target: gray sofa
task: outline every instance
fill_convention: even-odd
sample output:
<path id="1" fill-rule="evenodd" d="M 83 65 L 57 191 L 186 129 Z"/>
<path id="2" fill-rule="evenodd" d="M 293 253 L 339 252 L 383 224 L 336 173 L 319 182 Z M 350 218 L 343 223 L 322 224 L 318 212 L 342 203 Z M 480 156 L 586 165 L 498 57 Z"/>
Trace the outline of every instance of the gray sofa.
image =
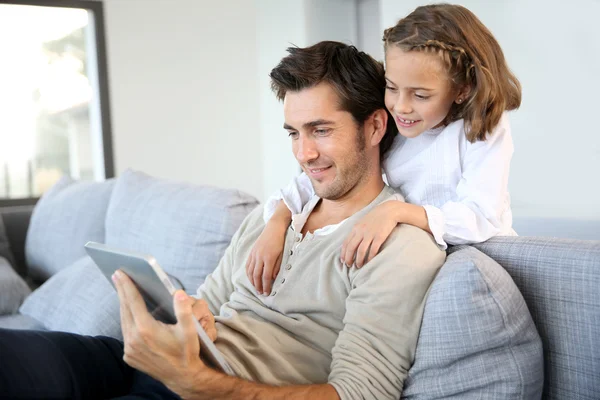
<path id="1" fill-rule="evenodd" d="M 600 399 L 600 242 L 532 237 L 498 237 L 480 245 L 452 247 L 429 293 L 414 362 L 404 386 L 403 398 L 421 399 L 446 398 L 469 399 Z M 93 335 L 100 334 L 120 337 L 117 299 L 113 289 L 84 253 L 83 244 L 89 240 L 104 242 L 155 256 L 161 265 L 187 291 L 192 293 L 216 265 L 235 231 L 247 214 L 259 204 L 255 199 L 239 191 L 186 184 L 157 179 L 135 171 L 126 171 L 117 179 L 99 183 L 82 183 L 64 179 L 44 195 L 35 207 L 0 208 L 0 327 L 60 330 Z M 2 241 L 3 229 L 8 240 Z"/>

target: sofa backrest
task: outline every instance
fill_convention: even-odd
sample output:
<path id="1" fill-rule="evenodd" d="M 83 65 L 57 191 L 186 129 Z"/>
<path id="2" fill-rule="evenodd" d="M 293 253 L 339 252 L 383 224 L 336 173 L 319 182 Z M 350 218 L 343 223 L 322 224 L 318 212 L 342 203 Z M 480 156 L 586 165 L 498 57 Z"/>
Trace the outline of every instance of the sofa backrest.
<path id="1" fill-rule="evenodd" d="M 544 350 L 545 370 L 544 399 L 600 399 L 600 241 L 590 241 L 533 237 L 496 237 L 475 247 L 495 260 L 507 270 L 523 295 L 542 339 Z"/>
<path id="2" fill-rule="evenodd" d="M 50 189 L 45 193 L 37 203 L 33 211 L 26 238 L 25 251 L 28 272 L 28 276 L 38 282 L 42 282 L 71 264 L 85 255 L 84 244 L 88 241 L 104 242 L 105 236 L 105 217 L 115 182 L 114 178 L 103 182 L 75 181 L 68 177 L 63 177 Z"/>
<path id="3" fill-rule="evenodd" d="M 222 257 L 234 234 L 245 218 L 259 203 L 255 198 L 238 190 L 202 185 L 195 185 L 155 178 L 140 172 L 129 170 L 121 174 L 117 180 L 106 216 L 106 243 L 113 246 L 153 256 L 167 273 L 177 278 L 187 292 L 194 293 L 208 274 L 212 272 Z"/>
<path id="4" fill-rule="evenodd" d="M 35 267 L 50 278 L 26 299 L 20 309 L 21 313 L 38 321 L 47 329 L 90 335 L 121 337 L 118 300 L 114 289 L 86 254 L 83 245 L 89 240 L 107 243 L 117 247 L 154 256 L 165 270 L 189 292 L 194 293 L 207 274 L 215 268 L 239 226 L 250 211 L 258 205 L 257 199 L 237 190 L 195 185 L 155 178 L 129 169 L 113 181 L 58 184 L 40 200 L 34 211 L 28 234 L 27 247 L 31 250 L 28 259 L 37 261 Z"/>
<path id="5" fill-rule="evenodd" d="M 13 267 L 21 276 L 25 277 L 27 273 L 27 268 L 25 258 L 25 242 L 31 216 L 34 206 L 32 205 L 19 206 L 0 207 L 0 216 L 5 229 L 6 238 L 10 246 L 10 250 L 14 258 L 14 263 Z"/>

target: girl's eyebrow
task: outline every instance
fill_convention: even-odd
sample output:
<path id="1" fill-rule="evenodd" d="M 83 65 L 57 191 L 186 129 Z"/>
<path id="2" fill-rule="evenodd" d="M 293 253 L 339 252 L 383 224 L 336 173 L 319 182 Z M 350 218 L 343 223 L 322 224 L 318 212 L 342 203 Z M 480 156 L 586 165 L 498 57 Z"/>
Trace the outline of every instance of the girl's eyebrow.
<path id="1" fill-rule="evenodd" d="M 425 91 L 433 91 L 434 89 L 427 88 L 423 87 L 408 87 L 407 89 L 414 91 L 420 90 Z M 385 77 L 385 80 L 389 83 L 395 86 L 397 85 L 387 77 Z"/>
<path id="2" fill-rule="evenodd" d="M 432 91 L 435 89 L 431 89 L 422 87 L 409 87 L 408 89 L 415 91 L 421 90 L 424 91 Z"/>

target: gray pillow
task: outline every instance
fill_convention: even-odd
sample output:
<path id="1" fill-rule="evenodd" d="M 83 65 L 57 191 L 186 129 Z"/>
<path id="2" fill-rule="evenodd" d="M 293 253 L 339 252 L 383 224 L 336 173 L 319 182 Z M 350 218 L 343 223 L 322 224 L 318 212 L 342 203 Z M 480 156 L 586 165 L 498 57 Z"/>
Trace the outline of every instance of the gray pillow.
<path id="1" fill-rule="evenodd" d="M 419 399 L 533 399 L 541 397 L 543 386 L 543 362 L 542 343 L 524 299 L 509 275 L 499 264 L 476 249 L 468 246 L 450 248 L 451 253 L 432 285 L 426 304 L 414 364 L 409 371 L 402 398 Z"/>
<path id="2" fill-rule="evenodd" d="M 21 277 L 17 274 L 9 263 L 5 258 L 0 256 L 0 315 L 7 315 L 16 313 L 25 298 L 29 295 L 31 291 L 28 286 Z"/>
<path id="3" fill-rule="evenodd" d="M 6 315 L 0 316 L 0 328 L 9 329 L 34 330 L 44 330 L 44 327 L 36 320 L 28 316 L 16 313 L 18 314 Z"/>
<path id="4" fill-rule="evenodd" d="M 106 220 L 106 244 L 154 256 L 165 271 L 179 279 L 187 292 L 194 293 L 207 276 L 217 265 L 232 237 L 247 214 L 258 205 L 258 200 L 244 193 L 236 190 L 180 183 L 154 178 L 142 173 L 128 170 L 118 178 L 111 198 Z"/>
<path id="5" fill-rule="evenodd" d="M 122 339 L 122 333 L 120 327 L 119 302 L 118 297 L 114 288 L 89 257 L 87 255 L 54 275 L 28 297 L 19 310 L 21 314 L 34 318 L 42 324 L 49 330 L 69 332 L 86 335 L 103 335 Z"/>
<path id="6" fill-rule="evenodd" d="M 45 193 L 34 208 L 27 234 L 25 249 L 28 268 L 30 277 L 39 281 L 43 281 L 80 258 L 86 254 L 83 246 L 88 241 L 104 242 L 105 236 L 105 228 L 104 223 L 108 204 L 114 184 L 114 179 L 102 182 L 75 182 L 68 177 L 64 177 Z"/>

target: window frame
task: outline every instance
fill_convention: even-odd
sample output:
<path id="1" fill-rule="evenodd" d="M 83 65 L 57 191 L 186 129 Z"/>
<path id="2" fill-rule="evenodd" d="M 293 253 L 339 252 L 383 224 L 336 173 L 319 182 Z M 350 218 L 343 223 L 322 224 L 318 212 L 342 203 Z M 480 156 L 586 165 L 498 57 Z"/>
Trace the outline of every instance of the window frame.
<path id="1" fill-rule="evenodd" d="M 102 137 L 105 180 L 115 176 L 114 169 L 114 159 L 113 155 L 111 122 L 109 96 L 105 31 L 103 4 L 101 0 L 90 1 L 82 0 L 0 0 L 0 4 L 15 5 L 53 7 L 86 9 L 94 14 L 94 30 L 97 64 L 98 84 L 100 107 L 100 116 L 102 127 Z M 0 197 L 0 207 L 30 205 L 34 205 L 40 198 L 34 197 L 13 199 Z"/>

